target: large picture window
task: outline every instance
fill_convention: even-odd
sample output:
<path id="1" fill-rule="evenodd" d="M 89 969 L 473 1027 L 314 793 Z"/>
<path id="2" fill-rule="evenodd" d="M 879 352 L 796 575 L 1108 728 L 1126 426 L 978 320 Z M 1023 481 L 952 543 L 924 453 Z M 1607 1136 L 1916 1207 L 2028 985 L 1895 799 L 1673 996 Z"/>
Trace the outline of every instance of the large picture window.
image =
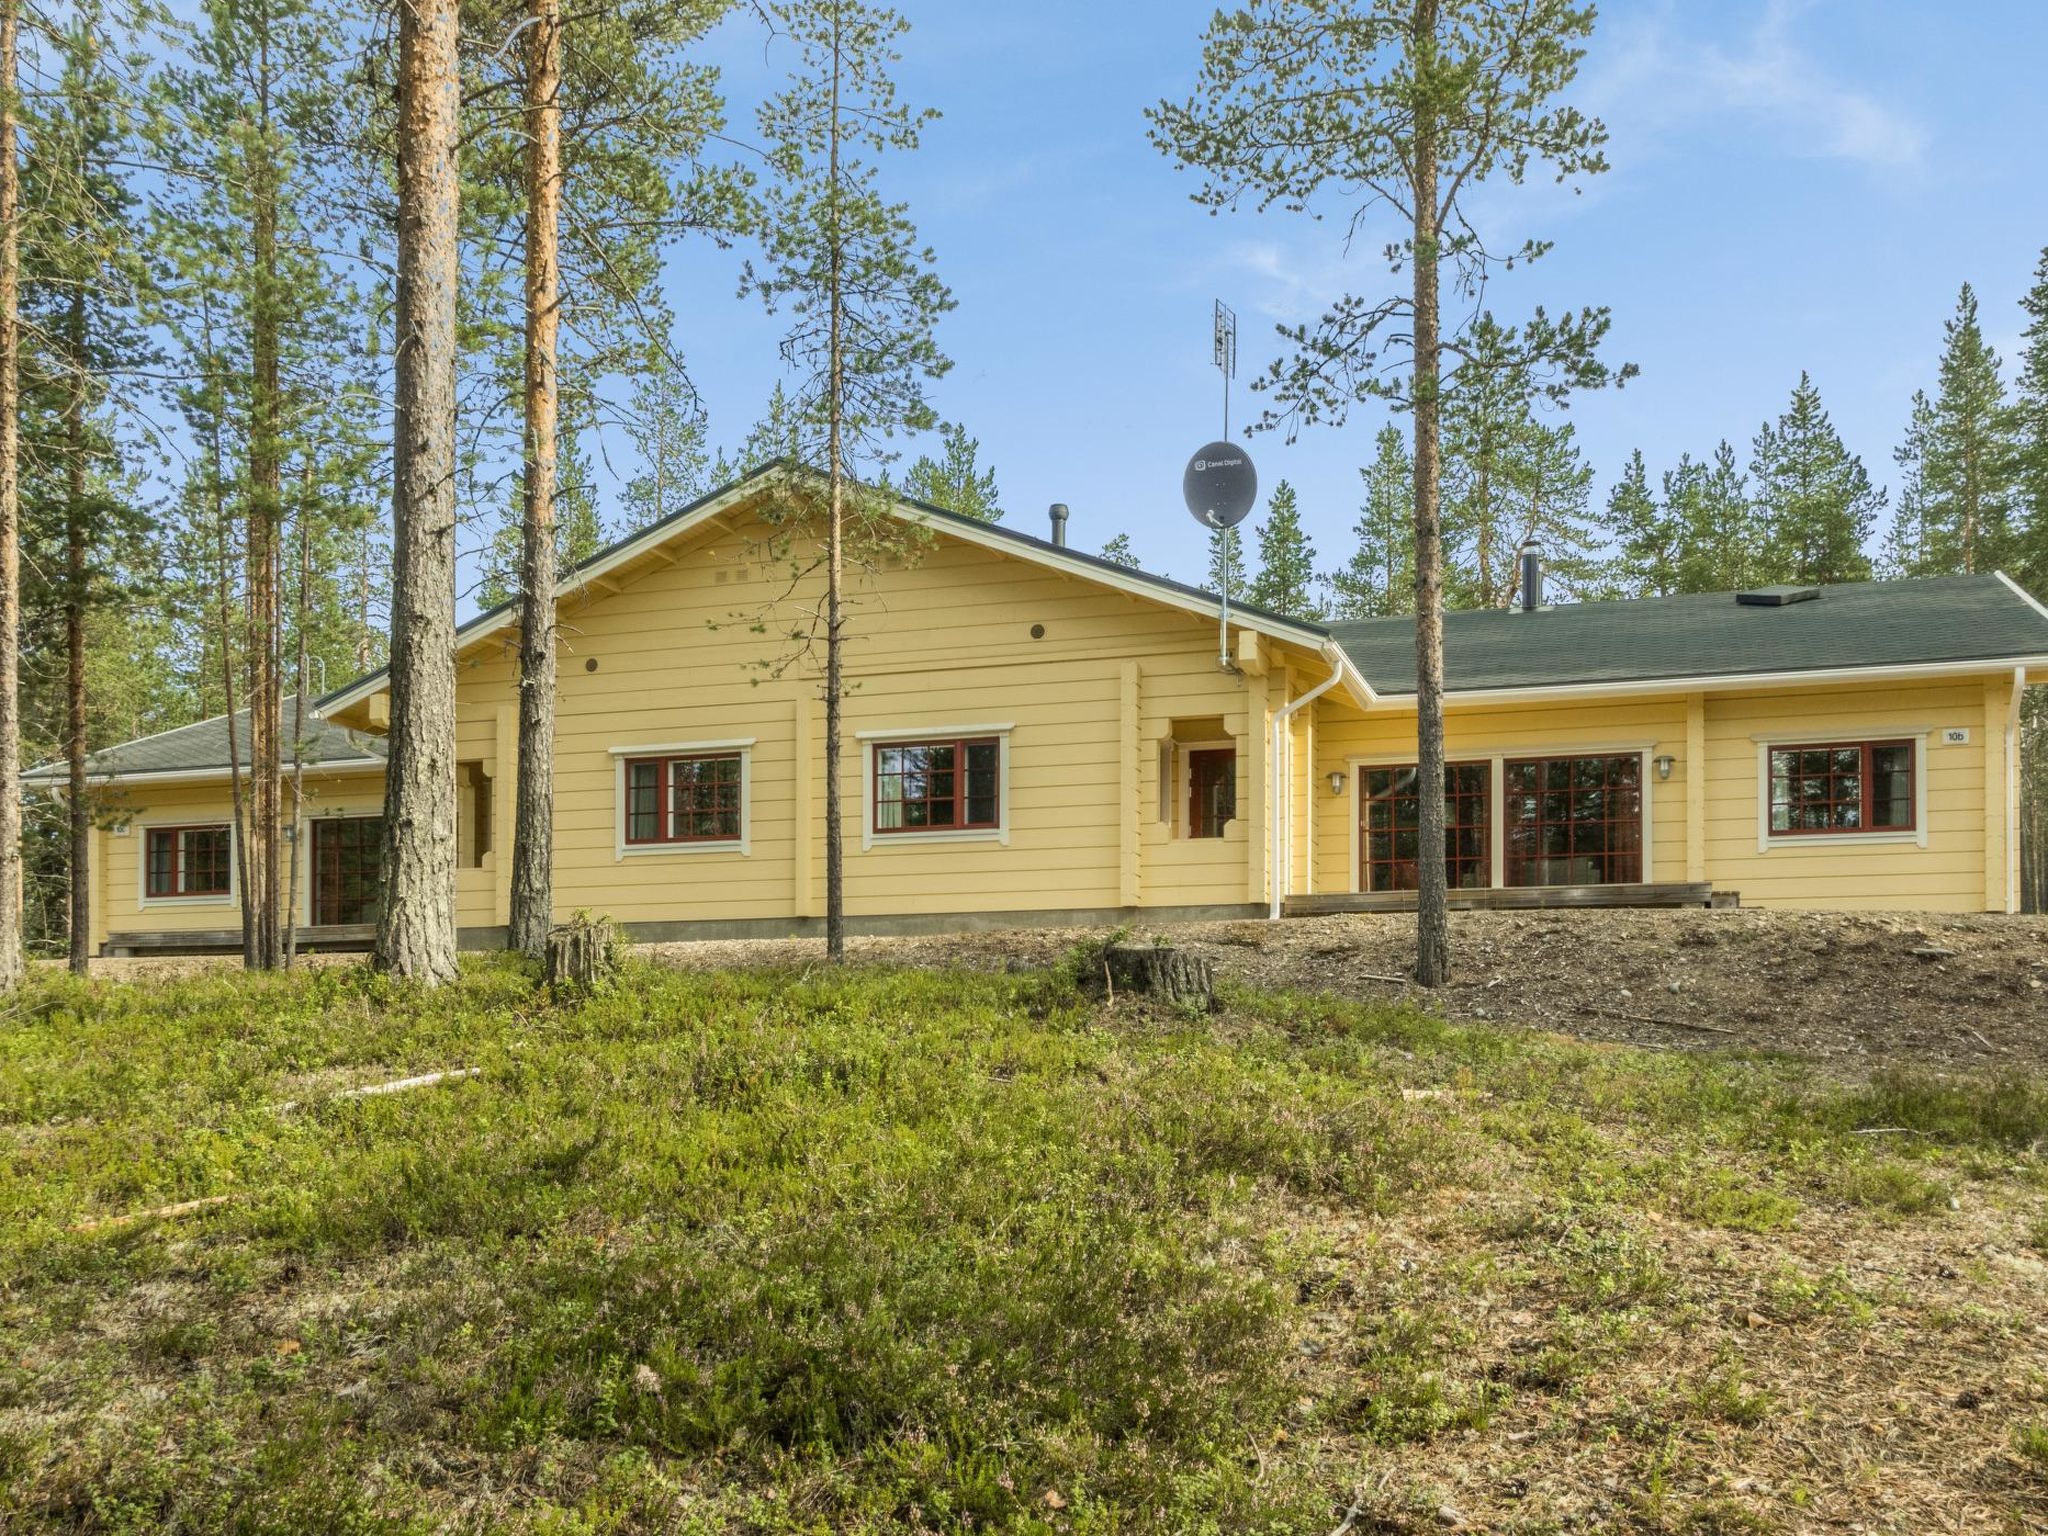
<path id="1" fill-rule="evenodd" d="M 230 828 L 224 824 L 149 828 L 146 834 L 145 893 L 150 899 L 172 899 L 228 896 L 231 892 L 232 840 Z"/>
<path id="2" fill-rule="evenodd" d="M 1914 744 L 1910 741 L 1773 746 L 1769 750 L 1769 834 L 1774 837 L 1904 832 L 1915 831 Z"/>
<path id="3" fill-rule="evenodd" d="M 1361 774 L 1360 854 L 1367 892 L 1415 890 L 1419 883 L 1419 773 L 1415 764 L 1362 768 Z M 1491 884 L 1490 816 L 1490 766 L 1485 763 L 1454 763 L 1445 769 L 1447 879 L 1455 889 L 1484 888 Z"/>
<path id="4" fill-rule="evenodd" d="M 656 846 L 674 844 L 739 843 L 743 836 L 744 761 L 740 752 L 717 752 L 668 757 L 628 759 L 624 765 L 625 841 L 629 846 Z"/>
<path id="5" fill-rule="evenodd" d="M 873 743 L 871 828 L 876 835 L 941 831 L 998 830 L 1001 826 L 1001 741 L 996 737 Z"/>
<path id="6" fill-rule="evenodd" d="M 1503 765 L 1507 886 L 1564 886 L 1635 883 L 1642 881 L 1643 798 L 1641 754 L 1628 754 L 1512 760 Z"/>

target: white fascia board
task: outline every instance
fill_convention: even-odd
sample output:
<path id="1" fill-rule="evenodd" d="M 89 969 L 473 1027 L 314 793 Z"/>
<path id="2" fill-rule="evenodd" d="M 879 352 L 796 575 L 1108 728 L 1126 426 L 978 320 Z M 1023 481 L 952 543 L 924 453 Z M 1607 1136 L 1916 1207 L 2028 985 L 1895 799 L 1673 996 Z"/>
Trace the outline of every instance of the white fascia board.
<path id="1" fill-rule="evenodd" d="M 1845 683 L 1938 680 L 1950 677 L 2004 673 L 2015 667 L 2031 669 L 2048 665 L 2048 654 L 2028 657 L 1990 657 L 1965 661 L 1812 669 L 1796 671 L 1724 674 L 1513 688 L 1450 690 L 1445 695 L 1446 707 L 1513 702 L 1543 702 L 1605 697 L 1720 691 L 1766 687 L 1798 687 Z M 1413 693 L 1379 696 L 1380 707 L 1414 708 L 1417 696 Z"/>
<path id="2" fill-rule="evenodd" d="M 88 775 L 88 784 L 101 786 L 137 784 L 169 786 L 229 781 L 231 774 L 230 768 L 220 768 L 133 773 L 101 773 Z M 373 768 L 381 770 L 387 766 L 387 759 L 379 756 L 303 763 L 304 770 L 309 773 L 351 772 Z M 24 775 L 24 784 L 61 789 L 67 787 L 67 778 L 55 774 L 32 777 Z M 245 777 L 251 770 L 246 763 L 240 770 Z M 281 766 L 289 772 L 292 764 L 288 760 Z"/>

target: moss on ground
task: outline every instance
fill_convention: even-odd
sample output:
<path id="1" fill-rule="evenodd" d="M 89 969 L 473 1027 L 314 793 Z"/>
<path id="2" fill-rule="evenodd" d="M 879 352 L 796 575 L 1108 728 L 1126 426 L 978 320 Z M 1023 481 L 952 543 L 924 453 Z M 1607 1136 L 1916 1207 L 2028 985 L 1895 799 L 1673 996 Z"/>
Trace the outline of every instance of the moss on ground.
<path id="1" fill-rule="evenodd" d="M 346 967 L 287 978 L 193 977 L 155 985 L 38 980 L 0 1032 L 0 1530 L 301 1532 L 1318 1531 L 1355 1506 L 1383 1528 L 1793 1530 L 1822 1515 L 1907 1531 L 1931 1508 L 1978 1510 L 2017 1529 L 2048 1514 L 2039 1425 L 2048 1403 L 2038 1306 L 2048 1091 L 2039 1080 L 1891 1077 L 1843 1087 L 1784 1059 L 1682 1056 L 1599 1047 L 1305 995 L 1235 993 L 1213 1018 L 1099 1006 L 1074 987 L 1075 966 L 1016 976 L 905 971 L 686 973 L 640 965 L 604 996 L 551 1006 L 516 962 L 491 960 L 431 996 Z M 479 1075 L 397 1095 L 345 1098 L 348 1087 L 459 1066 Z M 226 1195 L 186 1216 L 118 1219 Z"/>

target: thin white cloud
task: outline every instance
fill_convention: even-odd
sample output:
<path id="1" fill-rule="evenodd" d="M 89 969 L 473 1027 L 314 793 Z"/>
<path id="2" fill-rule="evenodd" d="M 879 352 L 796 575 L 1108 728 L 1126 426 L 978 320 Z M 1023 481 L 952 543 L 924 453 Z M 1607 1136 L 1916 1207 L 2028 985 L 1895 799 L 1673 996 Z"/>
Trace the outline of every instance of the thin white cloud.
<path id="1" fill-rule="evenodd" d="M 1911 169 L 1923 162 L 1928 134 L 1913 116 L 1852 83 L 1834 78 L 1795 37 L 1796 22 L 1813 7 L 1810 0 L 1767 0 L 1757 22 L 1731 44 L 1683 34 L 1668 4 L 1612 22 L 1616 39 L 1589 74 L 1586 91 L 1592 107 L 1613 124 L 1669 131 L 1715 117 L 1742 119 L 1769 134 L 1780 148 L 1794 155 L 1850 161 L 1881 170 Z"/>

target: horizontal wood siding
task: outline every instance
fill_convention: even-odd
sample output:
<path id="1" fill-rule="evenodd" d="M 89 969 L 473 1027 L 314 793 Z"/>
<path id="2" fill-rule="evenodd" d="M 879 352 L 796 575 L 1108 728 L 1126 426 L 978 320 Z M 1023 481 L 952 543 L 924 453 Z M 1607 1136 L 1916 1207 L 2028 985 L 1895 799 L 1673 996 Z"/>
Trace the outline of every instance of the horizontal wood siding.
<path id="1" fill-rule="evenodd" d="M 1707 869 L 1717 889 L 1738 890 L 1745 905 L 1882 910 L 1981 910 L 1985 905 L 1985 753 L 1988 742 L 2003 744 L 2003 720 L 1987 722 L 1982 678 L 1885 688 L 1807 689 L 1706 698 L 1706 812 Z M 1758 744 L 1754 737 L 1793 734 L 1819 739 L 1849 733 L 1877 740 L 1926 730 L 1930 735 L 1926 751 L 1927 843 L 1845 844 L 1822 837 L 1775 842 L 1758 852 Z M 1940 731 L 1949 727 L 1969 727 L 1972 739 L 1965 745 L 1941 746 Z"/>
<path id="2" fill-rule="evenodd" d="M 1598 748 L 1649 745 L 1651 757 L 1667 753 L 1682 760 L 1685 748 L 1685 704 L 1681 698 L 1664 697 L 1645 700 L 1454 709 L 1446 717 L 1446 748 L 1451 762 L 1501 753 L 1510 756 L 1544 756 Z M 1338 892 L 1355 889 L 1353 862 L 1357 833 L 1354 758 L 1414 761 L 1416 722 L 1413 712 L 1362 714 L 1346 704 L 1318 704 L 1325 712 L 1317 731 L 1317 766 L 1324 792 L 1316 801 L 1316 890 Z M 1643 878 L 1654 883 L 1685 880 L 1685 801 L 1681 770 L 1675 769 L 1671 781 L 1657 781 L 1653 769 L 1645 780 L 1650 832 L 1650 865 Z M 1325 775 L 1340 769 L 1347 774 L 1345 795 L 1329 796 Z"/>
<path id="3" fill-rule="evenodd" d="M 943 537 L 852 582 L 843 768 L 848 913 L 860 917 L 1120 906 L 1133 882 L 1146 904 L 1237 903 L 1247 899 L 1248 826 L 1234 822 L 1223 840 L 1172 840 L 1156 822 L 1156 744 L 1178 717 L 1225 716 L 1243 737 L 1248 681 L 1217 668 L 1213 624 Z M 815 578 L 792 581 L 791 557 L 767 553 L 765 529 L 746 523 L 705 533 L 675 560 L 646 563 L 616 593 L 572 596 L 562 618 L 556 754 L 556 915 L 587 908 L 630 922 L 781 918 L 822 913 L 824 856 L 822 649 L 807 657 L 800 641 L 820 596 Z M 863 841 L 863 731 L 932 730 L 1009 725 L 1008 841 Z M 618 854 L 615 747 L 750 739 L 748 850 Z M 463 669 L 458 698 L 460 757 L 490 761 L 492 722 L 514 701 L 515 662 L 509 646 L 495 642 Z M 1137 667 L 1136 777 L 1141 818 L 1134 883 L 1121 867 L 1125 666 Z M 463 922 L 480 923 L 491 892 L 482 878 L 463 883 Z M 489 877 L 502 907 L 502 850 Z"/>
<path id="4" fill-rule="evenodd" d="M 147 931 L 180 933 L 240 927 L 239 897 L 173 902 L 141 902 L 141 868 L 148 825 L 232 822 L 231 788 L 223 781 L 217 784 L 135 787 L 108 791 L 99 803 L 102 895 L 96 903 L 95 949 L 113 932 Z M 307 772 L 305 816 L 381 815 L 384 800 L 381 774 L 333 775 Z M 304 846 L 298 884 L 299 921 L 310 920 L 305 897 L 310 885 L 309 845 Z M 284 852 L 287 870 L 292 851 L 288 845 Z M 290 804 L 288 781 L 284 803 Z"/>

